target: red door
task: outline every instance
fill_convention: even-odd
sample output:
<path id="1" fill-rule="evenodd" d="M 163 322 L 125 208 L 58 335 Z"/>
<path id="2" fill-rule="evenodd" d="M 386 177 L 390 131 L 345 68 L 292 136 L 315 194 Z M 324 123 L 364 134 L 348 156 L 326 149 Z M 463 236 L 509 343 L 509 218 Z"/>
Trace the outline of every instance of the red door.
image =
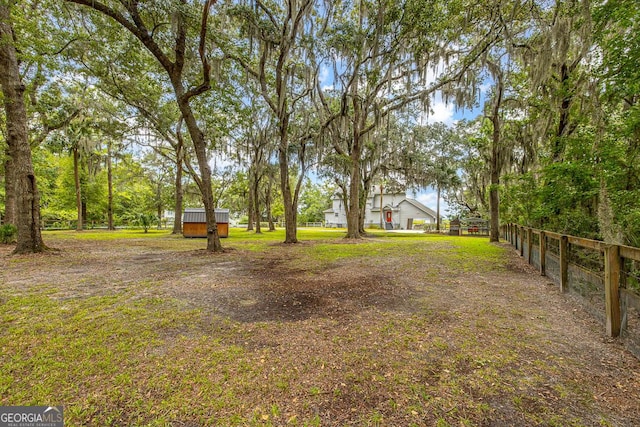
<path id="1" fill-rule="evenodd" d="M 392 212 L 390 211 L 386 211 L 386 222 L 390 222 L 389 223 L 392 221 Z"/>

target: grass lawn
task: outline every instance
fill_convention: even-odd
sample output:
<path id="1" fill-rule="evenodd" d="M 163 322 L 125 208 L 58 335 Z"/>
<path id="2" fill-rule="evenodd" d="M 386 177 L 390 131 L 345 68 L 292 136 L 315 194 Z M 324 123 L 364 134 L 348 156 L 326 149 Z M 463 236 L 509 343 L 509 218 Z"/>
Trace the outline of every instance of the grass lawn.
<path id="1" fill-rule="evenodd" d="M 640 363 L 616 341 L 605 339 L 603 328 L 574 302 L 526 266 L 507 245 L 491 244 L 481 238 L 376 232 L 357 242 L 345 240 L 343 230 L 300 229 L 298 245 L 283 245 L 284 231 L 259 235 L 232 228 L 223 254 L 206 254 L 204 240 L 171 236 L 165 231 L 45 231 L 45 242 L 58 250 L 43 255 L 9 256 L 11 246 L 0 246 L 0 405 L 64 405 L 66 426 L 446 426 L 517 425 L 632 426 L 640 417 Z"/>

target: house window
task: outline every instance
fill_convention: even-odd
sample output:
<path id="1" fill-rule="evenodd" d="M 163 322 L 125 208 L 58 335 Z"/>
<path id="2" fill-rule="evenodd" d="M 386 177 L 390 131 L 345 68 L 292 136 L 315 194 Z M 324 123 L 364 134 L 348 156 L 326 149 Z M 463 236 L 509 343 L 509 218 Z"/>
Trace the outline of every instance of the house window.
<path id="1" fill-rule="evenodd" d="M 334 215 L 336 217 L 340 216 L 338 215 L 340 214 L 336 212 Z"/>

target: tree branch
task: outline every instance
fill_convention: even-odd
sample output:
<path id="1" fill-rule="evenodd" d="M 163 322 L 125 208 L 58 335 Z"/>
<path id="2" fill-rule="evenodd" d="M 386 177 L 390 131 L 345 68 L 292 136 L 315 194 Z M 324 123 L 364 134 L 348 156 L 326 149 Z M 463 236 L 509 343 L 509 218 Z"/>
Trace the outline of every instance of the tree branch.
<path id="1" fill-rule="evenodd" d="M 70 115 L 64 118 L 58 122 L 50 125 L 43 119 L 42 122 L 44 128 L 40 134 L 31 142 L 31 146 L 35 147 L 41 144 L 50 133 L 54 131 L 65 127 L 69 125 L 72 120 L 79 115 L 81 109 L 75 109 Z"/>
<path id="2" fill-rule="evenodd" d="M 187 100 L 203 93 L 209 90 L 211 86 L 210 81 L 211 68 L 206 55 L 206 44 L 207 26 L 210 8 L 216 0 L 205 0 L 205 3 L 203 7 L 199 39 L 199 45 L 198 50 L 202 66 L 202 83 L 196 87 L 191 89 L 185 93 L 183 97 Z"/>
<path id="3" fill-rule="evenodd" d="M 202 180 L 191 164 L 186 155 L 183 158 L 183 162 L 189 173 L 196 183 L 197 187 L 201 189 L 203 185 Z M 181 117 L 178 123 L 176 130 L 176 138 L 177 136 L 179 146 L 186 147 L 183 137 L 182 132 L 182 125 L 185 119 Z"/>
<path id="4" fill-rule="evenodd" d="M 125 28 L 139 40 L 143 43 L 143 44 L 169 73 L 173 66 L 173 64 L 158 45 L 148 31 L 140 18 L 136 8 L 137 2 L 123 2 L 132 16 L 133 22 L 129 21 L 124 15 L 112 8 L 97 0 L 65 0 L 66 2 L 73 3 L 84 6 L 99 12 L 111 18 L 120 24 Z"/>

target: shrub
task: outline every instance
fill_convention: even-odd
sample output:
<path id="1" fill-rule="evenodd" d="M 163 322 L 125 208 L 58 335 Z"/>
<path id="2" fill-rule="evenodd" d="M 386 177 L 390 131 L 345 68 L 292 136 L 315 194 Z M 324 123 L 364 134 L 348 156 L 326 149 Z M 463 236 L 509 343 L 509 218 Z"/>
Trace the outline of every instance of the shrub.
<path id="1" fill-rule="evenodd" d="M 17 228 L 14 224 L 5 224 L 0 227 L 0 243 L 4 243 L 6 244 L 16 242 Z"/>
<path id="2" fill-rule="evenodd" d="M 155 215 L 146 213 L 139 213 L 137 216 L 136 221 L 139 225 L 143 227 L 145 233 L 147 233 L 151 225 L 155 222 L 157 223 L 158 219 Z"/>

